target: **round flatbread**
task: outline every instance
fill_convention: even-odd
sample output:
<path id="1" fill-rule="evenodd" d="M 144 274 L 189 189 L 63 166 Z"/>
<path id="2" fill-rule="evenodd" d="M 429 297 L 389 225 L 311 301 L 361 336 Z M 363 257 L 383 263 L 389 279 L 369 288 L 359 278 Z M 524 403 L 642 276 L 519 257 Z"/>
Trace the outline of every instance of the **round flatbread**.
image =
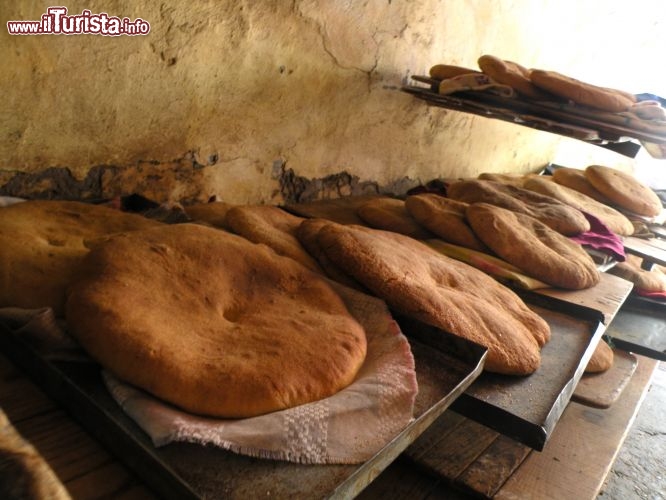
<path id="1" fill-rule="evenodd" d="M 606 272 L 627 280 L 634 284 L 637 289 L 649 292 L 666 292 L 666 275 L 657 270 L 650 271 L 643 269 L 629 261 L 617 263 Z"/>
<path id="2" fill-rule="evenodd" d="M 552 229 L 564 235 L 569 236 L 577 235 L 590 230 L 590 223 L 580 211 L 553 198 L 516 186 L 490 181 L 477 179 L 452 183 L 447 190 L 447 194 L 450 198 L 468 203 L 488 203 L 530 216 L 537 219 Z"/>
<path id="3" fill-rule="evenodd" d="M 597 165 L 591 165 L 586 168 L 584 174 L 589 182 L 615 205 L 637 214 L 650 217 L 659 215 L 663 209 L 661 201 L 654 191 L 648 186 L 641 182 L 633 175 L 608 167 Z"/>
<path id="4" fill-rule="evenodd" d="M 586 195 L 580 192 L 547 179 L 545 175 L 530 178 L 525 182 L 524 187 L 544 195 L 550 196 L 558 200 L 583 212 L 593 215 L 606 225 L 610 230 L 619 235 L 624 236 L 628 236 L 634 233 L 634 227 L 630 220 L 624 215 L 608 205 L 601 203 Z"/>
<path id="5" fill-rule="evenodd" d="M 125 212 L 107 207 L 78 202 L 64 201 L 28 201 L 0 208 L 0 307 L 12 306 L 30 309 L 49 307 L 60 317 L 64 313 L 65 290 L 82 259 L 88 252 L 89 241 L 114 233 L 163 225 L 140 215 Z"/>
<path id="6" fill-rule="evenodd" d="M 225 222 L 231 231 L 244 237 L 252 242 L 266 244 L 279 254 L 292 258 L 312 270 L 321 273 L 322 270 L 315 260 L 301 244 L 296 236 L 296 232 L 299 226 L 304 219 L 289 213 L 276 206 L 259 205 L 251 206 L 238 206 L 230 208 L 226 213 Z"/>
<path id="7" fill-rule="evenodd" d="M 434 79 L 443 80 L 455 77 L 460 75 L 467 74 L 473 74 L 480 73 L 480 71 L 461 66 L 444 64 L 438 64 L 431 67 L 429 71 L 429 75 Z"/>
<path id="8" fill-rule="evenodd" d="M 636 98 L 630 94 L 619 90 L 596 86 L 556 72 L 533 69 L 530 73 L 530 80 L 537 87 L 552 94 L 566 98 L 578 104 L 610 112 L 620 112 L 627 111 L 636 102 Z"/>
<path id="9" fill-rule="evenodd" d="M 477 203 L 469 206 L 466 213 L 470 225 L 482 241 L 500 257 L 524 271 L 530 276 L 556 287 L 571 289 L 584 289 L 596 285 L 600 279 L 600 275 L 593 260 L 580 245 L 554 231 L 533 217 L 485 203 Z"/>
<path id="10" fill-rule="evenodd" d="M 357 208 L 357 214 L 364 222 L 373 228 L 396 232 L 417 239 L 427 239 L 435 236 L 416 221 L 406 209 L 404 200 L 387 197 L 375 198 L 364 203 Z"/>
<path id="11" fill-rule="evenodd" d="M 366 291 L 364 287 L 357 281 L 344 272 L 327 257 L 318 240 L 319 230 L 331 221 L 325 219 L 313 218 L 303 220 L 296 231 L 296 235 L 298 239 L 311 256 L 316 259 L 320 266 L 328 277 L 335 281 L 355 289 Z"/>
<path id="12" fill-rule="evenodd" d="M 453 244 L 480 251 L 488 251 L 486 247 L 469 226 L 465 218 L 466 203 L 454 200 L 432 193 L 424 193 L 407 197 L 405 201 L 406 208 L 410 215 L 420 224 L 443 240 Z"/>
<path id="13" fill-rule="evenodd" d="M 612 202 L 594 187 L 586 177 L 584 170 L 566 167 L 562 167 L 555 170 L 552 175 L 554 182 L 560 185 L 565 186 L 581 193 L 603 204 L 610 206 Z"/>
<path id="14" fill-rule="evenodd" d="M 528 308 L 517 295 L 484 273 L 468 265 L 441 255 L 421 242 L 400 234 L 351 225 L 347 226 L 329 223 L 320 230 L 319 240 L 328 257 L 379 297 L 384 299 L 396 311 L 487 347 L 488 355 L 485 365 L 486 370 L 505 374 L 524 375 L 532 373 L 540 366 L 540 347 L 550 339 L 550 328 L 542 318 Z"/>
<path id="15" fill-rule="evenodd" d="M 85 259 L 81 274 L 69 289 L 66 310 L 68 329 L 91 356 L 114 375 L 192 413 L 227 418 L 249 417 L 287 408 L 328 397 L 351 383 L 365 358 L 366 342 L 364 330 L 348 312 L 341 299 L 323 278 L 290 258 L 280 256 L 264 245 L 253 244 L 240 236 L 195 224 L 181 224 L 115 236 L 93 249 Z"/>
<path id="16" fill-rule="evenodd" d="M 611 347 L 606 342 L 602 340 L 597 345 L 585 369 L 585 373 L 599 373 L 607 371 L 613 365 L 614 357 L 614 353 Z"/>
<path id="17" fill-rule="evenodd" d="M 202 222 L 221 229 L 229 229 L 229 228 L 226 222 L 226 214 L 234 205 L 224 202 L 213 202 L 209 203 L 205 203 L 197 204 L 185 207 L 185 213 L 195 222 Z"/>
<path id="18" fill-rule="evenodd" d="M 554 98 L 533 84 L 530 79 L 530 70 L 514 62 L 501 59 L 491 55 L 483 55 L 478 60 L 478 64 L 483 73 L 487 75 L 498 83 L 510 86 L 519 93 L 533 99 L 548 100 Z"/>

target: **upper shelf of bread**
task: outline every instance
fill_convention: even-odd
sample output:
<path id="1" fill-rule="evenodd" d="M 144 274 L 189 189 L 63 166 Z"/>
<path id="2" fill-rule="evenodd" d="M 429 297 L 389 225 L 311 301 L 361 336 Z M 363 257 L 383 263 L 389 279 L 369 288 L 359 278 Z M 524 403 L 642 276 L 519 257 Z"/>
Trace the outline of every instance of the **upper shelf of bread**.
<path id="1" fill-rule="evenodd" d="M 503 120 L 601 145 L 638 140 L 654 158 L 666 158 L 666 112 L 659 97 L 646 94 L 635 95 L 621 90 L 593 85 L 554 71 L 526 68 L 515 62 L 507 61 L 491 55 L 482 55 L 478 61 L 478 69 L 445 64 L 438 64 L 432 67 L 427 76 L 412 76 L 416 84 L 404 86 L 403 90 L 425 101 L 431 105 Z"/>

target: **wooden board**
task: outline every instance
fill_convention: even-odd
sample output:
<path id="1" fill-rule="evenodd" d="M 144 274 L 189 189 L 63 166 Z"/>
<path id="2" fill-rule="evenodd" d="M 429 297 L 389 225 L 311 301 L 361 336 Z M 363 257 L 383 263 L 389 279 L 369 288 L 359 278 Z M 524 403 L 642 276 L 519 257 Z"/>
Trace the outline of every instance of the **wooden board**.
<path id="1" fill-rule="evenodd" d="M 102 498 L 127 499 L 132 498 L 150 500 L 157 498 L 136 476 L 80 427 L 68 414 L 63 411 L 4 356 L 0 354 L 0 405 L 17 431 L 32 444 L 53 470 L 72 497 L 77 500 L 89 500 Z"/>
<path id="2" fill-rule="evenodd" d="M 662 240 L 646 240 L 634 237 L 627 237 L 624 242 L 625 250 L 628 253 L 642 257 L 644 260 L 664 266 L 666 266 L 666 243 Z"/>
<path id="3" fill-rule="evenodd" d="M 548 288 L 534 291 L 536 293 L 555 298 L 571 303 L 591 308 L 602 313 L 604 317 L 604 324 L 609 325 L 633 289 L 633 284 L 617 276 L 606 273 L 601 273 L 601 279 L 599 283 L 592 288 L 581 290 L 568 290 L 552 288 Z"/>
<path id="4" fill-rule="evenodd" d="M 541 500 L 559 500 L 566 498 L 581 500 L 596 498 L 624 440 L 647 390 L 657 364 L 655 360 L 639 356 L 635 374 L 620 399 L 608 410 L 590 408 L 573 402 L 566 410 L 546 448 L 540 453 L 532 453 L 493 498 L 499 500 L 509 500 L 527 498 L 537 498 Z"/>
<path id="5" fill-rule="evenodd" d="M 608 408 L 617 400 L 635 372 L 637 364 L 637 358 L 632 354 L 620 349 L 614 349 L 614 357 L 613 364 L 609 370 L 601 373 L 587 373 L 582 376 L 573 394 L 572 400 L 585 405 L 597 408 Z"/>

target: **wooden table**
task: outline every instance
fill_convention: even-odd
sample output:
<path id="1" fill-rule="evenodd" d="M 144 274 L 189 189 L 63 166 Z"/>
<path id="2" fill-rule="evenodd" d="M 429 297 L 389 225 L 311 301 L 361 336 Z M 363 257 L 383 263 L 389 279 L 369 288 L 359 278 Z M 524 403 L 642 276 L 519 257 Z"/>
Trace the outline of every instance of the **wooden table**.
<path id="1" fill-rule="evenodd" d="M 616 403 L 609 409 L 595 409 L 571 402 L 568 406 L 543 452 L 531 452 L 494 497 L 500 499 L 537 498 L 561 498 L 594 499 L 599 491 L 646 393 L 657 364 L 654 360 L 640 356 L 635 374 Z M 18 431 L 38 450 L 60 479 L 74 499 L 112 498 L 117 499 L 148 499 L 156 497 L 123 463 L 105 450 L 38 388 L 4 356 L 0 354 L 0 405 Z M 459 493 L 443 480 L 420 469 L 402 456 L 361 493 L 360 498 L 467 498 L 465 494 Z"/>

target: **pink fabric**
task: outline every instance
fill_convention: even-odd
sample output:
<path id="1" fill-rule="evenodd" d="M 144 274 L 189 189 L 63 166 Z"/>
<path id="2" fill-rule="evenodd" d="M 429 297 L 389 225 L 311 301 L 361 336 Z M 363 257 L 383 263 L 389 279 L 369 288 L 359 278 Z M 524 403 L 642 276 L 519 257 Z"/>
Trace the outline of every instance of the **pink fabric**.
<path id="1" fill-rule="evenodd" d="M 582 212 L 590 223 L 591 229 L 579 235 L 570 237 L 571 240 L 580 244 L 605 253 L 613 257 L 616 261 L 621 262 L 626 261 L 626 256 L 622 239 L 616 234 L 611 231 L 603 222 L 596 217 L 588 213 Z"/>
<path id="2" fill-rule="evenodd" d="M 635 287 L 634 291 L 637 295 L 649 298 L 666 302 L 666 292 L 661 291 L 651 291 L 643 290 Z"/>

